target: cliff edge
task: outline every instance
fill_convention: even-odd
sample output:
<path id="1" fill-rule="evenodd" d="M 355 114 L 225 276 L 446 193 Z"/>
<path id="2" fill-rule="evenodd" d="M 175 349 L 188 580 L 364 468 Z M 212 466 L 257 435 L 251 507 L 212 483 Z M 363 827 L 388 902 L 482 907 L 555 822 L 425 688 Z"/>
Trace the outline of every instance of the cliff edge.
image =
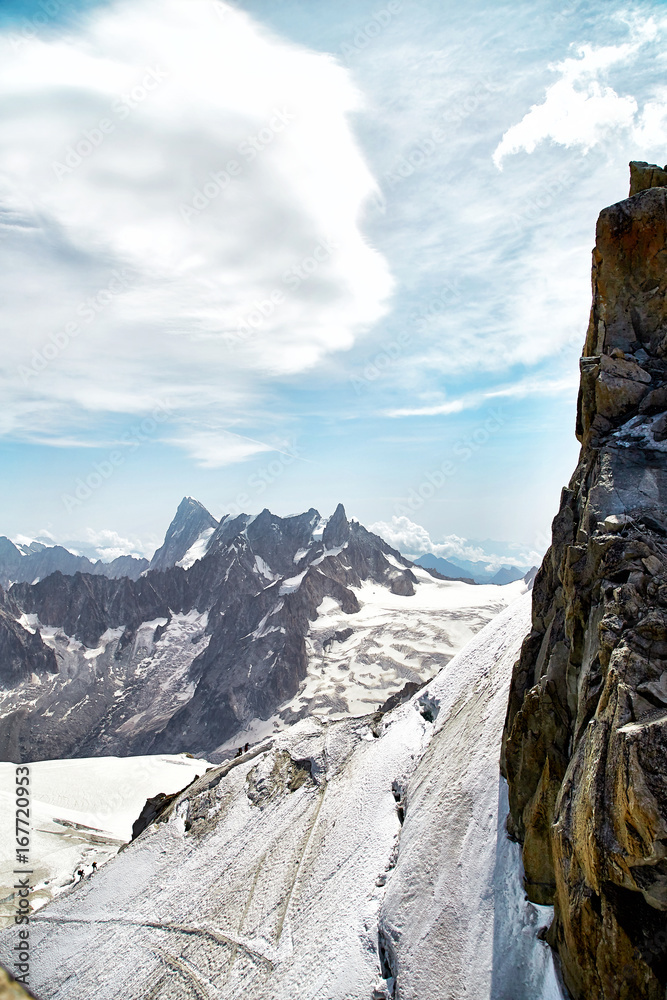
<path id="1" fill-rule="evenodd" d="M 644 163 L 632 163 L 630 197 L 602 211 L 598 220 L 592 272 L 593 302 L 582 362 L 576 433 L 582 445 L 579 461 L 553 523 L 552 543 L 535 580 L 531 629 L 514 669 L 503 741 L 501 768 L 508 781 L 510 800 L 509 834 L 522 843 L 526 890 L 531 901 L 556 905 L 549 940 L 560 956 L 564 980 L 575 1000 L 664 1000 L 667 981 L 667 412 L 667 170 Z"/>

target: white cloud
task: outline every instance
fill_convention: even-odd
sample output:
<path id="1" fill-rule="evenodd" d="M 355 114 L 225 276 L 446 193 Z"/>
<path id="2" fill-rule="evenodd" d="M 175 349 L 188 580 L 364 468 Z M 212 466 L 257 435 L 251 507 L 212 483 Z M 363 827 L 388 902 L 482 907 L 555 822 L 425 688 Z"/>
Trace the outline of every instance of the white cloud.
<path id="1" fill-rule="evenodd" d="M 579 46 L 576 58 L 568 58 L 550 67 L 560 78 L 547 89 L 543 103 L 532 106 L 523 119 L 505 132 L 493 155 L 494 164 L 501 170 L 504 158 L 523 150 L 531 154 L 541 142 L 548 140 L 568 148 L 578 146 L 585 153 L 604 139 L 612 131 L 633 128 L 638 110 L 637 102 L 633 96 L 621 96 L 611 87 L 601 82 L 599 78 L 613 67 L 627 63 L 635 57 L 643 46 L 655 39 L 658 29 L 653 17 L 641 22 L 638 18 L 632 26 L 633 41 L 624 44 L 596 47 L 587 44 Z"/>
<path id="2" fill-rule="evenodd" d="M 28 536 L 21 534 L 17 534 L 11 539 L 15 545 L 24 545 L 28 546 L 35 540 L 39 541 L 46 545 L 50 545 L 57 544 L 55 539 L 51 532 L 46 529 L 41 529 L 33 536 Z"/>
<path id="3" fill-rule="evenodd" d="M 462 559 L 468 561 L 486 563 L 489 571 L 495 571 L 504 565 L 524 567 L 533 563 L 540 565 L 542 554 L 532 551 L 523 553 L 518 557 L 510 555 L 489 554 L 482 548 L 457 535 L 448 535 L 438 542 L 432 540 L 426 528 L 413 522 L 405 515 L 398 516 L 394 515 L 391 522 L 377 522 L 369 526 L 369 530 L 379 535 L 393 547 L 410 557 L 416 558 L 429 552 L 439 557 L 453 560 Z"/>
<path id="4" fill-rule="evenodd" d="M 217 468 L 243 461 L 259 453 L 273 451 L 277 449 L 268 444 L 235 434 L 226 430 L 212 431 L 202 431 L 196 430 L 186 437 L 171 439 L 167 442 L 183 448 L 190 453 L 197 464 L 204 468 Z"/>
<path id="5" fill-rule="evenodd" d="M 327 55 L 311 52 L 265 34 L 240 10 L 211 0 L 117 0 L 94 11 L 75 33 L 15 43 L 10 35 L 0 35 L 0 288 L 3 305 L 3 433 L 62 438 L 92 415 L 147 413 L 163 398 L 173 403 L 176 423 L 204 413 L 238 417 L 262 399 L 267 379 L 307 370 L 330 353 L 347 349 L 385 311 L 392 284 L 384 258 L 366 244 L 358 225 L 361 208 L 376 187 L 349 126 L 349 115 L 361 105 L 348 73 Z M 187 435 L 176 436 L 189 448 Z"/>
<path id="6" fill-rule="evenodd" d="M 148 552 L 143 544 L 137 539 L 133 540 L 122 536 L 117 532 L 109 529 L 95 530 L 89 527 L 86 531 L 86 541 L 94 550 L 94 554 L 104 562 L 108 562 L 123 555 L 143 556 L 152 554 L 153 548 Z"/>
<path id="7" fill-rule="evenodd" d="M 654 149 L 660 149 L 664 160 L 664 148 L 667 144 L 667 88 L 661 86 L 657 91 L 655 99 L 646 102 L 640 115 L 636 126 L 633 130 L 633 139 L 639 148 Z"/>

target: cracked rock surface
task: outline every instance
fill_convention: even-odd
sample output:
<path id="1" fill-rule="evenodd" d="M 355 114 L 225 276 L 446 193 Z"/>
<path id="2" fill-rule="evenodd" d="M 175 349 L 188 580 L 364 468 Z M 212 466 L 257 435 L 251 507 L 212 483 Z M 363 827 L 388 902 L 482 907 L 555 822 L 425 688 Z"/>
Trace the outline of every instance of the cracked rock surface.
<path id="1" fill-rule="evenodd" d="M 534 583 L 532 625 L 514 669 L 503 742 L 502 769 L 509 782 L 509 833 L 522 843 L 526 892 L 534 903 L 556 905 L 549 940 L 559 954 L 565 982 L 575 1000 L 663 1000 L 667 981 L 667 521 L 667 188 L 667 172 L 647 164 L 632 164 L 631 198 L 605 209 L 599 217 L 593 261 L 593 304 L 581 365 L 577 434 L 582 446 L 579 461 L 554 521 L 552 542 Z"/>

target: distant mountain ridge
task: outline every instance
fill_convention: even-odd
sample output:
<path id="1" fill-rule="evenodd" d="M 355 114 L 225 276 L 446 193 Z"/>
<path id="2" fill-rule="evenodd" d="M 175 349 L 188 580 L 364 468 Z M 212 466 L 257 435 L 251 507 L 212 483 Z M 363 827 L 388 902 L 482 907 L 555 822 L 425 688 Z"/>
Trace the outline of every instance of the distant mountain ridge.
<path id="1" fill-rule="evenodd" d="M 428 569 L 433 569 L 448 578 L 469 579 L 478 584 L 487 584 L 504 585 L 523 579 L 526 574 L 519 569 L 505 564 L 494 574 L 480 570 L 485 564 L 461 560 L 461 565 L 450 560 L 427 553 L 413 560 L 416 564 Z"/>
<path id="2" fill-rule="evenodd" d="M 76 555 L 60 545 L 48 546 L 40 542 L 33 542 L 28 545 L 17 545 L 5 536 L 0 536 L 0 586 L 5 589 L 13 583 L 29 583 L 36 582 L 55 572 L 72 575 L 78 572 L 115 578 L 127 577 L 135 581 L 149 566 L 148 560 L 128 555 L 122 555 L 107 563 L 100 560 L 94 562 L 85 556 Z"/>

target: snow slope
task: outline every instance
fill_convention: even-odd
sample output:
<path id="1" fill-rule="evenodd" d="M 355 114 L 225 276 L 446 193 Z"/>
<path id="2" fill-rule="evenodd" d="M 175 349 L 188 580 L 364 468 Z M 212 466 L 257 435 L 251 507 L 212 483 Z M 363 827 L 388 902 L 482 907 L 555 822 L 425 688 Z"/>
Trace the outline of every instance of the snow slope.
<path id="1" fill-rule="evenodd" d="M 530 599 L 526 597 L 501 615 L 469 643 L 428 689 L 437 715 L 433 736 L 418 768 L 402 792 L 405 814 L 397 866 L 389 882 L 380 917 L 380 937 L 388 969 L 397 978 L 401 1000 L 488 998 L 495 1000 L 556 1000 L 560 995 L 549 947 L 535 938 L 537 930 L 550 924 L 553 909 L 524 902 L 520 849 L 506 837 L 505 825 L 508 809 L 506 784 L 499 774 L 498 757 L 512 668 L 521 643 L 530 626 Z"/>
<path id="2" fill-rule="evenodd" d="M 498 616 L 413 699 L 380 719 L 374 716 L 329 722 L 306 718 L 241 757 L 207 773 L 177 799 L 166 822 L 155 823 L 95 877 L 68 890 L 34 917 L 30 932 L 35 958 L 31 984 L 43 1000 L 195 1000 L 361 1000 L 390 996 L 436 1000 L 553 1000 L 557 995 L 549 951 L 535 935 L 542 915 L 525 908 L 516 853 L 507 843 L 498 806 L 498 752 L 511 666 L 530 621 L 528 594 Z M 15 939 L 9 930 L 0 937 L 0 959 L 7 960 Z M 528 970 L 524 983 L 516 972 L 523 962 Z"/>
<path id="3" fill-rule="evenodd" d="M 126 758 L 108 757 L 41 762 L 30 765 L 31 811 L 32 826 L 30 855 L 33 869 L 31 903 L 34 908 L 42 906 L 73 882 L 77 870 L 82 867 L 89 875 L 93 860 L 100 866 L 116 854 L 120 846 L 130 840 L 133 824 L 147 799 L 160 792 L 171 793 L 178 791 L 207 769 L 209 763 L 182 755 Z M 15 906 L 12 888 L 15 881 L 14 800 L 15 764 L 0 762 L 0 927 L 13 921 Z"/>

